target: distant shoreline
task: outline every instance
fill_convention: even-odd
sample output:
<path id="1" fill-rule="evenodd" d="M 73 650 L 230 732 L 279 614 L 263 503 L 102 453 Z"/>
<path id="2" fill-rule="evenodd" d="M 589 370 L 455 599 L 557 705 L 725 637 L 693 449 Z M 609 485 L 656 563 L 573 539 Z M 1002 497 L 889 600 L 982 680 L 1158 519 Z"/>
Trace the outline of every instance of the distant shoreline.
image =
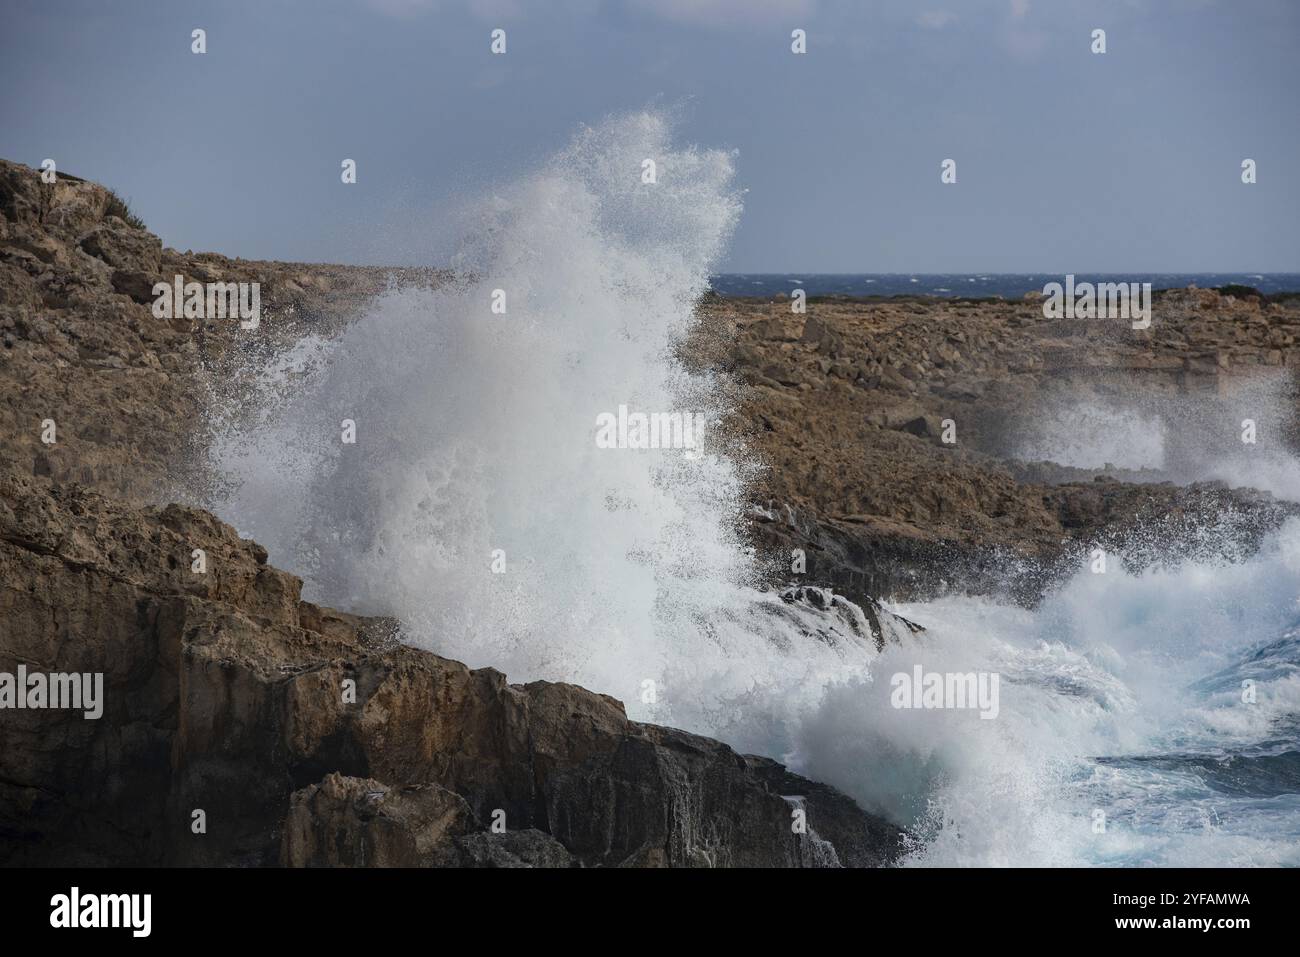
<path id="1" fill-rule="evenodd" d="M 770 298 L 802 287 L 808 297 L 856 300 L 882 300 L 919 298 L 980 301 L 1021 300 L 1029 293 L 1040 292 L 1048 282 L 1060 282 L 1064 274 L 1034 273 L 1012 274 L 979 273 L 951 274 L 894 273 L 890 274 L 818 274 L 793 272 L 785 273 L 727 273 L 710 276 L 710 289 L 724 298 Z M 1079 281 L 1104 282 L 1150 282 L 1155 294 L 1196 286 L 1230 295 L 1256 297 L 1268 301 L 1300 295 L 1300 273 L 1076 273 Z"/>

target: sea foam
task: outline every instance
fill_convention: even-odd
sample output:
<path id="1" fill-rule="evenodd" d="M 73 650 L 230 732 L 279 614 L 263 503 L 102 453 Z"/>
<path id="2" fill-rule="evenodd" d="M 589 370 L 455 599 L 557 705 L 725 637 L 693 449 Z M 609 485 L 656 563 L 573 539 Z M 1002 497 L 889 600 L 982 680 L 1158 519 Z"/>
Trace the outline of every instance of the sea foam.
<path id="1" fill-rule="evenodd" d="M 212 455 L 231 488 L 216 510 L 268 547 L 273 561 L 305 576 L 307 597 L 357 612 L 397 616 L 407 641 L 472 664 L 500 668 L 513 680 L 566 680 L 621 698 L 632 716 L 719 737 L 739 749 L 775 756 L 914 830 L 913 864 L 1294 863 L 1298 813 L 1294 799 L 1214 793 L 1179 759 L 1204 753 L 1249 756 L 1295 713 L 1296 641 L 1275 648 L 1254 712 L 1237 706 L 1238 671 L 1295 625 L 1300 532 L 1290 526 L 1248 565 L 1191 566 L 1165 574 L 1081 573 L 1035 612 L 964 597 L 897 608 L 929 629 L 919 636 L 897 626 L 881 652 L 861 611 L 840 600 L 822 609 L 759 587 L 759 571 L 739 534 L 749 462 L 722 453 L 709 434 L 727 411 L 718 381 L 683 368 L 676 351 L 741 211 L 732 153 L 675 146 L 671 116 L 652 111 L 621 116 L 582 131 L 542 167 L 485 198 L 456 263 L 458 280 L 435 289 L 393 289 L 337 336 L 310 339 L 251 375 L 240 405 L 253 416 L 228 415 Z M 889 676 L 919 666 L 930 672 L 994 672 L 1002 676 L 999 717 L 983 721 L 975 711 L 898 710 L 889 703 Z M 643 411 L 704 413 L 704 440 L 694 449 L 598 448 L 596 417 L 623 404 Z M 642 160 L 657 160 L 658 183 L 641 183 Z M 342 420 L 356 422 L 356 444 L 340 442 Z M 490 310 L 495 289 L 506 293 L 506 313 Z M 1093 830 L 1098 809 L 1107 813 L 1105 833 Z M 1274 750 L 1296 750 L 1293 730 Z M 1089 464 L 1097 450 L 1070 450 Z"/>

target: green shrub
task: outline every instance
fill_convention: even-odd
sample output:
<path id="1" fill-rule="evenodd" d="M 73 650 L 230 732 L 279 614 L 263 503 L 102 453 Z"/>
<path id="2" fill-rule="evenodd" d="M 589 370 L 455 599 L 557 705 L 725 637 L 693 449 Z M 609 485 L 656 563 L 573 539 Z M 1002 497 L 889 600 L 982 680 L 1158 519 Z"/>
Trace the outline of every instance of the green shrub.
<path id="1" fill-rule="evenodd" d="M 134 228 L 143 230 L 147 228 L 146 224 L 130 210 L 126 202 L 122 199 L 112 190 L 108 190 L 109 200 L 104 216 L 117 216 Z"/>
<path id="2" fill-rule="evenodd" d="M 1263 294 L 1256 288 L 1240 284 L 1226 284 L 1215 289 L 1222 295 L 1229 295 L 1239 299 L 1246 298 L 1251 298 L 1264 299 Z"/>

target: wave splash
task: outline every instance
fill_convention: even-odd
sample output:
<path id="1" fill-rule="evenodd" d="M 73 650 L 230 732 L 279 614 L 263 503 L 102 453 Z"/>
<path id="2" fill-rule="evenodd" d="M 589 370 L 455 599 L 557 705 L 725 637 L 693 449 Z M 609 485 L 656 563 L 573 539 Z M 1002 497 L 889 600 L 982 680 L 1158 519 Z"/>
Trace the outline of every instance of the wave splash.
<path id="1" fill-rule="evenodd" d="M 1244 563 L 1190 563 L 1176 570 L 1133 573 L 1120 568 L 1098 576 L 1084 569 L 1033 612 L 967 597 L 897 608 L 927 628 L 928 655 L 1002 673 L 1003 682 L 1000 720 L 892 727 L 886 749 L 902 767 L 933 769 L 924 785 L 898 789 L 882 798 L 907 807 L 928 839 L 909 860 L 920 865 L 1300 866 L 1300 564 L 1300 521 L 1293 520 L 1266 541 L 1259 554 Z M 804 731 L 806 772 L 816 774 L 823 737 L 813 721 Z M 861 747 L 877 756 L 881 752 L 870 741 Z"/>
<path id="2" fill-rule="evenodd" d="M 867 620 L 756 588 L 757 568 L 738 537 L 747 464 L 722 454 L 708 436 L 726 410 L 717 382 L 686 370 L 674 354 L 741 210 L 730 153 L 673 146 L 671 117 L 646 111 L 583 130 L 542 168 L 486 200 L 455 265 L 460 281 L 440 288 L 391 290 L 334 340 L 312 340 L 256 378 L 264 384 L 256 401 L 274 407 L 251 427 L 227 430 L 216 445 L 215 460 L 235 489 L 217 508 L 269 549 L 277 562 L 304 576 L 308 597 L 351 610 L 399 617 L 407 640 L 476 666 L 492 665 L 521 681 L 542 678 L 575 682 L 624 699 L 632 716 L 723 737 L 747 750 L 782 755 L 798 705 L 835 677 L 866 669 L 876 650 Z M 707 426 L 696 450 L 598 448 L 596 418 L 622 406 L 649 412 L 702 413 Z M 640 180 L 645 158 L 656 159 L 657 184 Z M 343 420 L 356 422 L 356 443 L 340 442 Z M 491 311 L 495 290 L 505 292 L 505 314 Z"/>
<path id="3" fill-rule="evenodd" d="M 309 338 L 256 374 L 241 404 L 262 410 L 253 423 L 224 429 L 212 453 L 232 491 L 215 506 L 305 580 L 308 597 L 357 612 L 397 616 L 406 640 L 470 664 L 501 668 L 514 680 L 567 680 L 619 697 L 634 718 L 683 727 L 783 761 L 915 829 L 914 864 L 1124 863 L 1279 862 L 1289 853 L 1269 829 L 1294 836 L 1300 813 L 1287 795 L 1240 795 L 1226 826 L 1219 792 L 1205 793 L 1192 766 L 1177 761 L 1286 756 L 1296 735 L 1266 744 L 1300 699 L 1294 631 L 1275 652 L 1259 712 L 1230 708 L 1235 669 L 1252 668 L 1248 652 L 1294 627 L 1300 532 L 1293 528 L 1250 566 L 1186 568 L 1166 576 L 1081 575 L 1034 613 L 966 598 L 895 608 L 929 628 L 921 637 L 885 617 L 902 642 L 879 646 L 863 611 L 843 600 L 766 590 L 738 534 L 748 463 L 726 455 L 708 434 L 727 411 L 718 382 L 684 369 L 675 352 L 741 211 L 730 153 L 673 146 L 671 117 L 644 111 L 585 129 L 542 167 L 483 202 L 455 268 L 460 280 L 436 289 L 393 289 L 336 338 Z M 918 665 L 937 671 L 998 670 L 1004 677 L 1000 718 L 984 722 L 973 712 L 895 710 L 889 704 L 889 676 Z M 699 450 L 597 448 L 596 417 L 624 406 L 649 412 L 704 413 L 706 438 Z M 1108 832 L 1099 839 L 1090 829 L 1095 807 L 1110 808 Z M 656 159 L 658 183 L 640 182 L 646 158 Z M 356 444 L 340 441 L 344 420 L 355 422 Z M 490 309 L 496 289 L 505 292 L 506 313 Z M 1160 820 L 1149 810 L 1167 798 Z"/>

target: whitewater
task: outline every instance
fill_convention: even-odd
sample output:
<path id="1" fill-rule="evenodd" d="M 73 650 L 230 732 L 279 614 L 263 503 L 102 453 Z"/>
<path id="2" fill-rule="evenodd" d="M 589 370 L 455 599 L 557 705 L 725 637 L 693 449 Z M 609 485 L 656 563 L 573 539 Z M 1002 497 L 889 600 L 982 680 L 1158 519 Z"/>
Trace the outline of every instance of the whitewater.
<path id="1" fill-rule="evenodd" d="M 566 680 L 621 699 L 632 717 L 710 735 L 836 786 L 916 834 L 907 865 L 1294 865 L 1300 862 L 1300 523 L 1284 527 L 1247 563 L 1191 564 L 1166 572 L 1080 571 L 1032 610 L 967 596 L 889 607 L 926 630 L 918 633 L 886 614 L 883 651 L 861 609 L 838 596 L 821 607 L 763 588 L 764 572 L 743 542 L 746 482 L 760 465 L 712 436 L 728 412 L 726 383 L 684 367 L 676 352 L 742 211 L 731 152 L 675 145 L 672 115 L 647 110 L 584 129 L 538 169 L 474 204 L 452 282 L 433 289 L 391 288 L 337 336 L 309 337 L 250 376 L 236 416 L 217 410 L 213 463 L 229 483 L 215 510 L 268 548 L 273 562 L 304 576 L 307 598 L 359 613 L 398 617 L 405 641 L 472 665 L 500 668 L 513 681 Z M 1002 675 L 999 717 L 982 721 L 976 711 L 901 711 L 890 706 L 889 677 L 918 665 L 940 672 L 992 671 Z M 620 408 L 704 414 L 704 438 L 694 450 L 598 448 L 597 418 Z M 640 181 L 644 159 L 656 159 L 658 183 Z M 355 444 L 340 441 L 343 421 L 355 422 Z M 504 291 L 505 314 L 491 310 L 496 291 Z"/>

